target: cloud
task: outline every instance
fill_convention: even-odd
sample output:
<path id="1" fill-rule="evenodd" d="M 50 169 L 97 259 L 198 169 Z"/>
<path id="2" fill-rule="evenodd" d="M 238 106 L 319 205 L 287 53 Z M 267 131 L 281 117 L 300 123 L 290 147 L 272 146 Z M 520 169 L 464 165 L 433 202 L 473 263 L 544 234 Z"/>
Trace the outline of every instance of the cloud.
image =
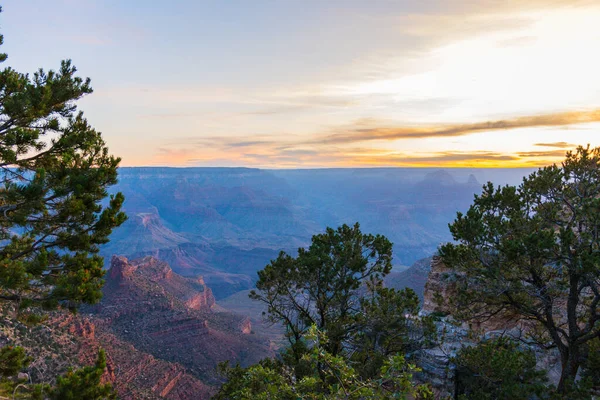
<path id="1" fill-rule="evenodd" d="M 538 151 L 508 153 L 486 150 L 464 151 L 410 152 L 393 151 L 382 149 L 364 147 L 344 148 L 337 147 L 301 148 L 256 145 L 245 147 L 232 147 L 228 149 L 204 148 L 171 150 L 163 149 L 156 159 L 155 163 L 163 164 L 167 162 L 178 165 L 197 165 L 244 166 L 270 168 L 274 167 L 283 168 L 342 167 L 354 166 L 371 167 L 393 166 L 400 167 L 519 167 L 527 166 L 532 167 L 551 164 L 564 156 L 564 150 Z"/>
<path id="2" fill-rule="evenodd" d="M 520 157 L 525 157 L 523 158 L 532 157 L 542 157 L 551 158 L 564 157 L 566 153 L 564 150 L 556 150 L 552 151 L 537 151 L 525 152 L 521 152 L 515 153 Z"/>
<path id="3" fill-rule="evenodd" d="M 547 147 L 556 148 L 567 149 L 577 147 L 575 146 L 577 145 L 562 141 L 561 142 L 543 143 L 538 143 L 534 144 L 534 146 L 541 147 Z"/>
<path id="4" fill-rule="evenodd" d="M 461 161 L 459 162 L 470 161 L 515 161 L 519 159 L 519 157 L 512 155 L 489 151 L 478 151 L 474 152 L 440 152 L 434 153 L 430 156 L 423 156 L 415 155 L 407 157 L 409 160 L 423 162 L 454 162 Z"/>
<path id="5" fill-rule="evenodd" d="M 506 130 L 533 127 L 554 127 L 595 122 L 600 122 L 600 108 L 589 111 L 575 111 L 518 117 L 510 119 L 473 123 L 453 125 L 430 126 L 426 127 L 418 126 L 380 126 L 352 128 L 343 133 L 330 134 L 318 139 L 319 142 L 334 144 L 380 140 L 420 139 L 425 138 L 466 136 L 473 133 Z"/>
<path id="6" fill-rule="evenodd" d="M 521 160 L 518 156 L 510 154 L 506 154 L 490 151 L 460 152 L 445 151 L 441 152 L 425 153 L 399 153 L 377 154 L 369 154 L 368 150 L 363 154 L 359 154 L 353 157 L 349 160 L 356 164 L 364 166 L 397 166 L 401 167 L 414 166 L 422 167 L 443 166 L 489 166 L 517 162 Z"/>
<path id="7" fill-rule="evenodd" d="M 233 148 L 240 147 L 252 147 L 260 145 L 267 145 L 273 143 L 273 142 L 261 140 L 243 140 L 239 141 L 225 142 L 222 144 L 227 147 Z"/>
<path id="8" fill-rule="evenodd" d="M 567 149 L 576 146 L 566 141 L 553 141 L 531 143 L 528 148 L 500 151 L 493 147 L 468 151 L 433 149 L 423 149 L 415 151 L 398 150 L 396 144 L 389 148 L 382 148 L 374 144 L 362 143 L 377 140 L 391 141 L 416 138 L 457 137 L 479 132 L 494 136 L 496 131 L 532 127 L 561 127 L 570 124 L 582 124 L 600 121 L 600 109 L 584 111 L 576 111 L 518 117 L 492 121 L 455 125 L 439 125 L 431 127 L 405 126 L 380 126 L 378 119 L 364 119 L 356 121 L 353 127 L 345 128 L 345 133 L 332 135 L 330 130 L 314 133 L 309 140 L 300 135 L 281 134 L 277 135 L 254 134 L 246 136 L 222 136 L 178 138 L 165 145 L 154 157 L 154 162 L 182 165 L 228 165 L 224 160 L 229 160 L 230 166 L 278 167 L 282 168 L 303 167 L 388 166 L 507 167 L 527 166 L 532 167 L 551 164 L 563 158 Z"/>

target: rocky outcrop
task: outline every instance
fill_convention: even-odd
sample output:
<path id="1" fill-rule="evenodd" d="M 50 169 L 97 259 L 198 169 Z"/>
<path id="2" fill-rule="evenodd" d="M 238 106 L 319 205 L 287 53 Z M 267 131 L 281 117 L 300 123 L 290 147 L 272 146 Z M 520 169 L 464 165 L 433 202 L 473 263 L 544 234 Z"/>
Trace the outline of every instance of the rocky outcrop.
<path id="1" fill-rule="evenodd" d="M 220 380 L 216 373 L 216 367 L 219 362 L 226 361 L 248 365 L 272 354 L 268 340 L 258 335 L 248 335 L 252 328 L 250 322 L 246 317 L 232 313 L 214 312 L 215 300 L 211 290 L 201 277 L 184 277 L 173 272 L 169 265 L 151 256 L 130 260 L 120 257 L 113 258 L 113 267 L 118 271 L 113 274 L 109 272 L 101 304 L 85 309 L 104 323 L 119 339 L 131 344 L 137 349 L 166 361 L 179 364 L 194 372 L 194 376 L 209 384 L 217 384 Z M 121 271 L 127 271 L 126 278 Z"/>
<path id="2" fill-rule="evenodd" d="M 470 174 L 467 181 L 467 185 L 475 187 L 481 187 L 481 185 L 477 179 L 473 174 Z"/>
<path id="3" fill-rule="evenodd" d="M 431 267 L 425 287 L 423 305 L 421 314 L 426 315 L 437 314 L 439 318 L 436 323 L 438 334 L 439 344 L 433 348 L 420 350 L 415 356 L 417 363 L 422 369 L 419 379 L 432 385 L 439 398 L 454 398 L 455 384 L 455 366 L 451 360 L 463 346 L 471 346 L 482 340 L 487 340 L 500 336 L 510 336 L 520 340 L 524 348 L 535 352 L 538 368 L 547 370 L 549 381 L 553 383 L 557 382 L 560 375 L 560 356 L 556 350 L 543 350 L 533 344 L 527 344 L 526 337 L 532 326 L 515 318 L 509 314 L 497 315 L 483 322 L 469 324 L 456 322 L 452 316 L 453 311 L 451 299 L 456 295 L 456 284 L 461 279 L 461 275 L 450 269 L 445 265 L 440 257 L 434 256 L 431 262 Z"/>
<path id="4" fill-rule="evenodd" d="M 190 309 L 197 310 L 208 308 L 209 309 L 216 303 L 209 288 L 201 293 L 195 293 L 190 296 L 185 302 L 186 306 Z"/>
<path id="5" fill-rule="evenodd" d="M 431 260 L 431 267 L 425 284 L 425 288 L 423 296 L 423 311 L 429 314 L 433 312 L 447 314 L 451 311 L 448 302 L 452 297 L 455 290 L 456 275 L 450 269 L 446 267 L 439 256 L 434 256 Z"/>
<path id="6" fill-rule="evenodd" d="M 109 273 L 109 277 L 114 280 L 118 281 L 130 278 L 138 267 L 132 265 L 128 262 L 127 258 L 120 256 L 113 256 L 111 260 L 111 268 Z"/>
<path id="7" fill-rule="evenodd" d="M 86 339 L 91 340 L 95 340 L 95 324 L 88 318 L 81 317 L 83 318 L 72 318 L 68 325 L 68 331 L 73 335 Z"/>
<path id="8" fill-rule="evenodd" d="M 99 348 L 106 350 L 107 368 L 102 381 L 112 383 L 121 399 L 178 399 L 201 400 L 210 398 L 221 378 L 216 371 L 217 363 L 224 361 L 249 365 L 273 354 L 268 340 L 258 334 L 250 335 L 252 327 L 247 317 L 227 312 L 213 312 L 215 301 L 211 291 L 201 278 L 187 278 L 174 273 L 168 265 L 151 257 L 135 260 L 114 256 L 111 269 L 107 274 L 102 300 L 98 305 L 81 307 L 79 315 L 54 311 L 46 323 L 31 328 L 17 320 L 4 317 L 15 313 L 0 313 L 0 347 L 6 344 L 22 345 L 34 359 L 28 372 L 33 383 L 53 383 L 56 376 L 65 372 L 67 368 L 94 364 Z"/>
<path id="9" fill-rule="evenodd" d="M 28 369 L 22 376 L 34 383 L 54 384 L 57 375 L 63 374 L 71 367 L 77 368 L 95 363 L 99 348 L 106 350 L 107 367 L 101 381 L 114 385 L 120 399 L 130 400 L 145 399 L 198 400 L 209 399 L 216 389 L 205 384 L 195 377 L 182 365 L 162 360 L 140 350 L 115 335 L 107 322 L 94 316 L 55 311 L 49 314 L 48 321 L 30 328 L 19 321 L 0 314 L 0 347 L 6 344 L 22 346 L 33 359 Z"/>
<path id="10" fill-rule="evenodd" d="M 240 323 L 239 327 L 240 331 L 245 334 L 249 334 L 252 333 L 252 324 L 250 318 L 246 318 Z"/>
<path id="11" fill-rule="evenodd" d="M 424 289 L 431 266 L 431 256 L 417 261 L 407 269 L 400 272 L 393 271 L 385 277 L 384 284 L 388 287 L 400 290 L 405 288 L 409 288 L 415 291 L 421 301 L 423 301 Z"/>
<path id="12" fill-rule="evenodd" d="M 95 313 L 101 310 L 105 315 L 109 315 L 113 318 L 117 317 L 122 313 L 142 313 L 159 308 L 165 310 L 173 308 L 186 308 L 199 311 L 209 311 L 215 303 L 215 299 L 210 288 L 206 286 L 202 278 L 189 278 L 175 274 L 168 264 L 150 256 L 131 261 L 124 257 L 113 256 L 104 291 L 104 296 L 110 298 L 110 301 L 102 301 L 99 306 L 92 308 Z"/>

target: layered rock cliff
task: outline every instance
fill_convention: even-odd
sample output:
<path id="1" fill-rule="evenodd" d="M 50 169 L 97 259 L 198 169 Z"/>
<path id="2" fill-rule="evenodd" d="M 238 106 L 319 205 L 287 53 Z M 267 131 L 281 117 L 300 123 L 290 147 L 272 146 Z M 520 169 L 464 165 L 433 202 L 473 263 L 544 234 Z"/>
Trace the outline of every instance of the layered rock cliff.
<path id="1" fill-rule="evenodd" d="M 267 340 L 258 335 L 251 335 L 252 327 L 250 322 L 245 316 L 224 312 L 214 312 L 215 300 L 211 290 L 201 278 L 183 277 L 173 272 L 169 265 L 153 257 L 130 260 L 123 257 L 113 257 L 107 277 L 102 301 L 98 305 L 85 309 L 104 327 L 112 332 L 116 337 L 157 358 L 183 365 L 196 377 L 209 384 L 216 384 L 220 381 L 215 369 L 219 362 L 226 361 L 248 365 L 272 354 Z"/>
<path id="2" fill-rule="evenodd" d="M 183 277 L 173 272 L 169 265 L 150 256 L 132 261 L 122 257 L 113 257 L 104 288 L 102 301 L 98 305 L 82 307 L 78 315 L 60 312 L 51 313 L 48 321 L 32 328 L 11 317 L 14 313 L 0 312 L 0 346 L 7 344 L 23 346 L 34 359 L 28 372 L 33 383 L 52 383 L 57 375 L 65 372 L 67 368 L 93 364 L 100 348 L 105 349 L 107 356 L 107 370 L 103 379 L 113 384 L 122 399 L 167 399 L 200 400 L 209 398 L 221 380 L 216 371 L 217 363 L 224 361 L 248 365 L 272 354 L 269 341 L 258 334 L 253 334 L 251 321 L 245 316 L 231 313 L 216 305 L 214 297 L 202 278 Z"/>
<path id="3" fill-rule="evenodd" d="M 94 364 L 99 348 L 105 349 L 107 354 L 107 368 L 102 380 L 113 385 L 117 391 L 120 399 L 128 400 L 145 399 L 157 399 L 184 400 L 207 399 L 214 393 L 214 388 L 202 382 L 191 374 L 180 364 L 165 361 L 138 350 L 132 345 L 120 339 L 109 330 L 105 324 L 92 316 L 75 315 L 64 312 L 53 312 L 45 323 L 34 326 L 28 326 L 6 314 L 0 319 L 0 346 L 8 344 L 22 346 L 33 360 L 27 371 L 27 377 L 31 382 L 53 384 L 57 375 L 65 373 L 68 367 L 78 367 Z"/>

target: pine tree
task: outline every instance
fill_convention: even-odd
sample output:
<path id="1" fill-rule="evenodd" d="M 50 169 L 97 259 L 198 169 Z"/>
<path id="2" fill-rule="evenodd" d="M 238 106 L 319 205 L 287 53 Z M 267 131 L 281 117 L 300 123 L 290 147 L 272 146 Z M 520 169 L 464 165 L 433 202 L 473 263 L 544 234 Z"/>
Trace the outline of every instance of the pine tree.
<path id="1" fill-rule="evenodd" d="M 258 273 L 257 290 L 251 292 L 250 297 L 267 305 L 266 316 L 270 322 L 283 324 L 289 344 L 282 354 L 283 363 L 293 367 L 297 378 L 301 378 L 311 370 L 303 359 L 309 350 L 305 335 L 313 326 L 327 335 L 328 340 L 323 347 L 334 357 L 342 357 L 352 365 L 362 378 L 374 378 L 379 374 L 384 363 L 392 356 L 412 352 L 423 345 L 435 335 L 431 318 L 411 318 L 406 315 L 417 315 L 419 307 L 419 299 L 412 289 L 396 290 L 383 287 L 383 278 L 391 271 L 392 243 L 383 235 L 363 234 L 358 223 L 353 226 L 343 225 L 336 229 L 328 228 L 324 233 L 313 236 L 311 244 L 307 249 L 299 248 L 297 258 L 283 253 Z"/>
<path id="2" fill-rule="evenodd" d="M 562 372 L 558 390 L 566 394 L 578 375 L 588 343 L 600 337 L 600 148 L 591 149 L 587 146 L 568 153 L 562 164 L 542 168 L 523 180 L 519 187 L 509 186 L 495 188 L 491 183 L 486 185 L 466 214 L 459 213 L 450 228 L 456 242 L 441 246 L 440 253 L 446 265 L 457 273 L 457 295 L 452 300 L 458 317 L 467 320 L 485 320 L 493 316 L 505 314 L 535 325 L 528 334 L 543 348 L 557 348 L 560 354 Z"/>
<path id="3" fill-rule="evenodd" d="M 104 350 L 100 350 L 95 365 L 81 368 L 82 369 L 68 371 L 65 375 L 57 378 L 56 386 L 50 391 L 50 400 L 77 400 L 81 399 L 92 400 L 103 400 L 116 399 L 116 394 L 110 384 L 102 384 L 101 379 L 106 367 L 106 356 Z"/>
<path id="4" fill-rule="evenodd" d="M 0 301 L 7 301 L 22 307 L 34 306 L 75 308 L 82 303 L 93 303 L 99 301 L 103 279 L 103 259 L 98 255 L 99 245 L 107 242 L 112 229 L 123 223 L 126 218 L 120 209 L 124 199 L 121 193 L 108 197 L 107 188 L 117 182 L 117 169 L 120 159 L 110 155 L 100 133 L 91 127 L 81 112 L 77 111 L 76 100 L 92 92 L 89 78 L 84 80 L 76 75 L 76 69 L 69 60 L 63 62 L 57 71 L 39 70 L 32 75 L 20 73 L 9 67 L 0 72 Z M 0 54 L 0 62 L 6 61 L 6 54 Z"/>
<path id="5" fill-rule="evenodd" d="M 14 346 L 5 346 L 0 349 L 0 377 L 10 377 L 16 374 L 26 367 L 31 360 L 30 358 L 26 356 L 25 351 L 22 347 Z"/>

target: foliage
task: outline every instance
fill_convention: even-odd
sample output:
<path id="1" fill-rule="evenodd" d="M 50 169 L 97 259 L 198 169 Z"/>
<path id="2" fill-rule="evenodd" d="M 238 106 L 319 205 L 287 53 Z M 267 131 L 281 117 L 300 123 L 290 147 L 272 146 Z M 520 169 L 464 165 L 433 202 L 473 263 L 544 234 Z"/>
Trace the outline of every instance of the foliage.
<path id="1" fill-rule="evenodd" d="M 72 400 L 85 399 L 93 400 L 116 399 L 116 394 L 110 384 L 101 384 L 101 378 L 106 368 L 106 356 L 104 350 L 100 349 L 97 360 L 94 366 L 87 366 L 77 370 L 70 370 L 63 376 L 59 376 L 55 387 L 50 392 L 50 399 L 55 400 Z"/>
<path id="2" fill-rule="evenodd" d="M 396 290 L 383 287 L 383 277 L 391 271 L 392 245 L 384 236 L 361 233 L 358 223 L 352 227 L 344 225 L 336 229 L 328 228 L 325 233 L 313 236 L 311 245 L 306 249 L 299 249 L 296 258 L 283 253 L 258 273 L 257 291 L 252 291 L 250 297 L 267 305 L 266 317 L 273 323 L 283 323 L 290 343 L 278 359 L 268 359 L 248 368 L 222 366 L 227 379 L 217 395 L 216 399 L 351 399 L 432 398 L 428 387 L 413 385 L 412 374 L 418 370 L 406 361 L 404 354 L 417 348 L 434 334 L 433 322 L 427 318 L 416 318 L 420 302 L 412 289 Z"/>
<path id="3" fill-rule="evenodd" d="M 600 148 L 592 149 L 588 147 L 569 152 L 563 164 L 542 168 L 523 180 L 519 187 L 509 186 L 495 188 L 491 183 L 484 186 L 482 194 L 477 196 L 466 214 L 458 213 L 457 218 L 449 227 L 456 242 L 441 246 L 440 253 L 445 264 L 457 274 L 457 295 L 452 300 L 456 315 L 464 320 L 483 320 L 496 315 L 510 316 L 536 325 L 531 334 L 538 344 L 544 348 L 555 347 L 560 351 L 562 372 L 559 390 L 564 393 L 579 371 L 584 345 L 600 335 Z"/>
<path id="4" fill-rule="evenodd" d="M 283 323 L 292 339 L 297 342 L 311 325 L 315 325 L 318 329 L 327 331 L 330 338 L 329 351 L 336 356 L 341 350 L 342 343 L 351 331 L 347 328 L 354 323 L 357 312 L 359 291 L 364 289 L 363 284 L 368 281 L 377 282 L 391 270 L 392 244 L 385 237 L 361 234 L 358 223 L 352 227 L 344 225 L 337 229 L 327 228 L 326 233 L 313 236 L 309 249 L 300 248 L 296 259 L 282 251 L 278 258 L 258 272 L 259 278 L 256 286 L 259 291 L 252 291 L 249 297 L 263 302 L 267 305 L 269 321 Z"/>
<path id="5" fill-rule="evenodd" d="M 6 346 L 0 349 L 0 374 L 3 378 L 0 382 L 0 397 L 9 395 L 13 398 L 19 399 L 38 400 L 46 399 L 55 400 L 77 400 L 81 399 L 92 400 L 103 400 L 116 399 L 116 394 L 110 384 L 103 384 L 101 378 L 106 368 L 106 356 L 103 350 L 99 351 L 97 360 L 94 366 L 87 366 L 77 370 L 70 369 L 64 376 L 59 376 L 55 386 L 43 384 L 32 384 L 16 379 L 17 374 L 25 369 L 32 359 L 26 356 L 24 349 L 19 347 Z"/>
<path id="6" fill-rule="evenodd" d="M 587 343 L 586 350 L 587 354 L 584 361 L 582 365 L 582 377 L 588 380 L 590 385 L 596 388 L 596 389 L 600 389 L 600 338 L 595 338 Z"/>
<path id="7" fill-rule="evenodd" d="M 76 68 L 68 61 L 63 61 L 57 71 L 39 70 L 32 75 L 20 73 L 9 67 L 0 72 L 0 299 L 17 303 L 24 308 L 31 306 L 55 307 L 61 304 L 74 309 L 80 303 L 94 303 L 100 299 L 103 280 L 103 259 L 97 255 L 99 245 L 107 242 L 110 232 L 125 220 L 125 215 L 119 211 L 124 199 L 120 193 L 110 197 L 109 202 L 101 203 L 108 196 L 107 188 L 117 182 L 117 167 L 120 160 L 109 154 L 100 133 L 93 129 L 75 105 L 75 101 L 92 92 L 89 78 L 84 80 L 76 75 Z M 6 60 L 6 54 L 1 54 L 0 62 Z"/>
<path id="8" fill-rule="evenodd" d="M 547 372 L 536 369 L 536 358 L 532 351 L 520 349 L 518 344 L 505 337 L 499 338 L 482 342 L 473 347 L 463 347 L 457 354 L 454 360 L 457 366 L 457 393 L 462 399 L 477 400 L 527 400 L 535 396 L 539 397 L 547 392 L 545 384 Z"/>
<path id="9" fill-rule="evenodd" d="M 7 346 L 0 348 L 0 377 L 9 377 L 15 375 L 22 370 L 28 365 L 31 360 L 30 358 L 26 356 L 25 351 L 22 347 Z"/>
<path id="10" fill-rule="evenodd" d="M 392 355 L 409 353 L 432 344 L 436 334 L 436 329 L 432 317 L 417 317 L 420 307 L 418 295 L 410 288 L 399 290 L 381 287 L 369 291 L 369 295 L 360 299 L 360 312 L 357 316 L 355 334 L 349 338 L 347 346 L 351 354 L 350 360 L 362 377 L 375 377 L 385 361 Z"/>
<path id="11" fill-rule="evenodd" d="M 309 249 L 300 248 L 296 258 L 282 252 L 278 257 L 258 273 L 257 291 L 252 291 L 249 297 L 267 304 L 267 319 L 273 323 L 281 323 L 285 326 L 290 345 L 282 357 L 288 366 L 293 364 L 297 378 L 301 378 L 307 366 L 303 359 L 308 350 L 304 337 L 308 329 L 313 325 L 328 335 L 327 352 L 335 357 L 345 352 L 354 354 L 353 362 L 360 363 L 360 374 L 366 377 L 377 375 L 384 362 L 390 355 L 407 351 L 423 336 L 433 334 L 433 329 L 424 329 L 424 320 L 407 318 L 408 314 L 416 315 L 418 310 L 418 298 L 411 289 L 399 291 L 382 287 L 382 278 L 391 271 L 392 243 L 382 235 L 362 234 L 358 223 L 352 227 L 344 225 L 336 229 L 328 228 L 325 233 L 313 236 Z"/>
<path id="12" fill-rule="evenodd" d="M 231 368 L 223 367 L 228 379 L 214 399 L 262 399 L 266 400 L 319 399 L 406 399 L 410 397 L 417 399 L 433 399 L 432 393 L 427 386 L 415 386 L 412 382 L 412 373 L 419 371 L 414 365 L 408 364 L 402 356 L 394 356 L 387 359 L 381 368 L 378 379 L 361 379 L 358 373 L 340 356 L 335 356 L 327 351 L 327 337 L 314 326 L 307 330 L 305 338 L 312 343 L 310 350 L 302 357 L 310 367 L 310 373 L 299 380 L 295 379 L 293 372 L 280 362 L 267 360 L 245 369 L 238 366 Z"/>

